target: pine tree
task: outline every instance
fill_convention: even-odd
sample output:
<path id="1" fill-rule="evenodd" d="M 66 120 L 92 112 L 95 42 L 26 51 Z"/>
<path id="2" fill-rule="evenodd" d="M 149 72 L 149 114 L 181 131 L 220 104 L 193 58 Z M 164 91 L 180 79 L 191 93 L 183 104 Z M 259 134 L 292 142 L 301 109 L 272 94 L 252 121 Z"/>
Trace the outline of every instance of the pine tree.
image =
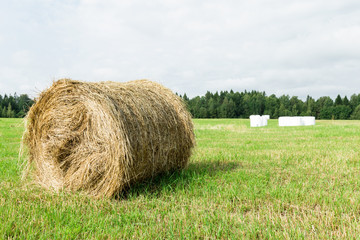
<path id="1" fill-rule="evenodd" d="M 226 118 L 227 116 L 227 114 L 229 102 L 227 97 L 226 96 L 220 108 L 220 117 L 222 118 Z"/>
<path id="2" fill-rule="evenodd" d="M 350 103 L 352 110 L 356 110 L 354 109 L 358 107 L 356 106 L 359 106 L 360 102 L 360 94 L 356 95 L 358 94 L 353 94 L 350 99 Z"/>
<path id="3" fill-rule="evenodd" d="M 297 106 L 295 103 L 292 107 L 292 113 L 291 111 L 292 116 L 298 116 L 298 113 Z"/>
<path id="4" fill-rule="evenodd" d="M 305 103 L 305 107 L 304 111 L 305 109 L 304 115 L 307 116 L 314 116 L 315 114 L 314 108 L 315 102 L 315 101 L 312 97 L 311 98 L 308 94 L 307 99 Z"/>
<path id="5" fill-rule="evenodd" d="M 227 117 L 230 118 L 234 118 L 236 115 L 236 107 L 235 103 L 231 98 L 229 101 L 227 112 Z"/>
<path id="6" fill-rule="evenodd" d="M 355 119 L 360 120 L 360 103 L 355 109 L 352 114 L 351 117 L 351 119 Z"/>
<path id="7" fill-rule="evenodd" d="M 278 115 L 281 116 L 288 116 L 286 113 L 286 109 L 283 103 L 281 103 L 279 108 Z"/>
<path id="8" fill-rule="evenodd" d="M 212 118 L 217 118 L 218 116 L 217 109 L 217 105 L 214 99 L 214 98 L 211 97 L 209 101 L 209 105 L 208 103 L 209 109 L 208 108 L 209 112 L 209 117 Z"/>
<path id="9" fill-rule="evenodd" d="M 7 118 L 7 113 L 5 105 L 2 109 L 1 114 L 1 116 L 5 118 L 6 116 Z"/>
<path id="10" fill-rule="evenodd" d="M 342 105 L 343 105 L 343 103 L 342 99 L 340 95 L 337 95 L 336 99 L 335 100 L 335 106 Z"/>
<path id="11" fill-rule="evenodd" d="M 12 111 L 12 107 L 10 102 L 9 102 L 6 115 L 7 115 L 8 118 L 14 118 L 15 117 L 15 113 L 13 109 Z"/>

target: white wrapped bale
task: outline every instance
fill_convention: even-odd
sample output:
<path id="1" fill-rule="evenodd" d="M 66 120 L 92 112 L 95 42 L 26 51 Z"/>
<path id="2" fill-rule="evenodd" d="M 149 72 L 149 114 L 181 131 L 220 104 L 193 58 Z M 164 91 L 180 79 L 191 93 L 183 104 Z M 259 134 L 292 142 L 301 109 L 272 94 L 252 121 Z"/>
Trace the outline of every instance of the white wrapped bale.
<path id="1" fill-rule="evenodd" d="M 261 120 L 262 126 L 267 126 L 268 118 L 264 116 L 261 116 Z"/>
<path id="2" fill-rule="evenodd" d="M 304 116 L 306 117 L 302 117 L 303 124 L 304 126 L 308 126 L 315 125 L 315 117 L 313 116 Z"/>
<path id="3" fill-rule="evenodd" d="M 302 117 L 297 116 L 293 117 L 279 117 L 279 126 L 306 126 L 315 125 L 315 117 L 310 117 L 312 116 L 306 117 Z"/>
<path id="4" fill-rule="evenodd" d="M 300 118 L 298 117 L 279 117 L 279 126 L 300 126 L 301 124 Z"/>
<path id="5" fill-rule="evenodd" d="M 289 117 L 279 117 L 278 122 L 280 127 L 281 126 L 290 126 L 291 122 L 291 118 Z"/>
<path id="6" fill-rule="evenodd" d="M 250 126 L 253 127 L 260 127 L 262 126 L 262 122 L 261 117 L 260 115 L 251 115 L 250 118 Z"/>
<path id="7" fill-rule="evenodd" d="M 263 116 L 257 115 L 251 115 L 250 118 L 250 126 L 253 127 L 258 127 L 267 126 L 267 118 Z"/>

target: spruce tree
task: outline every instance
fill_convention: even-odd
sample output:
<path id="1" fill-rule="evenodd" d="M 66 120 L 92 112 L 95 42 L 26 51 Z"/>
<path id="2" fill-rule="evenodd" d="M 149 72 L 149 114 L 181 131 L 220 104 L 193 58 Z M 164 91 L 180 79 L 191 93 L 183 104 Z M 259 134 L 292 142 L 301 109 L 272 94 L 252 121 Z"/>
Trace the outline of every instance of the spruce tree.
<path id="1" fill-rule="evenodd" d="M 335 100 L 335 106 L 342 105 L 343 105 L 343 103 L 342 99 L 340 95 L 337 95 L 336 99 Z"/>
<path id="2" fill-rule="evenodd" d="M 12 107 L 10 102 L 9 102 L 7 110 L 7 114 L 6 114 L 8 118 L 12 118 L 15 117 L 15 113 L 13 109 L 12 111 Z"/>
<path id="3" fill-rule="evenodd" d="M 2 117 L 6 118 L 7 117 L 7 113 L 5 105 L 2 109 L 1 114 Z"/>
<path id="4" fill-rule="evenodd" d="M 351 120 L 352 119 L 360 120 L 360 103 L 355 109 L 352 114 L 351 116 Z"/>

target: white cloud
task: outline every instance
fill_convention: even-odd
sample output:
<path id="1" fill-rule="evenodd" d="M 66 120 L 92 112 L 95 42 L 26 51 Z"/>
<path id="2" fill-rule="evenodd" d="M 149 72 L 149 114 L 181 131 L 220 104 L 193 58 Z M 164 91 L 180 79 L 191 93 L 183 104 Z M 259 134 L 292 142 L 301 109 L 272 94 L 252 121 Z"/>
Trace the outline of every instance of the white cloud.
<path id="1" fill-rule="evenodd" d="M 31 63 L 31 59 L 30 52 L 27 50 L 20 50 L 15 52 L 14 52 L 9 60 L 11 60 L 12 64 L 16 65 L 17 66 L 26 66 L 30 64 Z"/>
<path id="2" fill-rule="evenodd" d="M 1 69 L 5 69 L 0 75 L 0 93 L 10 93 L 21 89 L 25 92 L 50 85 L 53 79 L 64 77 L 93 81 L 107 80 L 120 81 L 147 78 L 160 82 L 179 93 L 185 92 L 191 96 L 204 94 L 208 90 L 260 90 L 268 93 L 291 94 L 304 97 L 308 94 L 317 97 L 324 95 L 349 94 L 360 91 L 360 84 L 358 83 L 360 55 L 360 18 L 360 2 L 353 0 L 337 1 L 333 0 L 297 1 L 273 0 L 243 1 L 134 1 L 116 1 L 84 0 L 82 1 L 43 1 L 9 2 L 0 4 L 0 50 L 2 54 L 0 58 Z"/>

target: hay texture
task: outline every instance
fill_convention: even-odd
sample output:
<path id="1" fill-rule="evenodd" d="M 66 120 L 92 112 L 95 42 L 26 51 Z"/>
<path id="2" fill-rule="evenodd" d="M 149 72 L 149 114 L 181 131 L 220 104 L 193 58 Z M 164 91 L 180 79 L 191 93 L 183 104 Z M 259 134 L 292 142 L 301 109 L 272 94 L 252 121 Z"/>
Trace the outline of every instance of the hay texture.
<path id="1" fill-rule="evenodd" d="M 159 84 L 146 80 L 138 80 L 125 83 L 107 82 L 90 83 L 65 79 L 57 80 L 49 89 L 43 91 L 30 110 L 26 118 L 27 125 L 24 135 L 24 144 L 28 152 L 28 158 L 27 162 L 30 166 L 30 171 L 41 185 L 49 189 L 59 190 L 66 189 L 73 191 L 79 190 L 96 197 L 110 197 L 119 192 L 131 184 L 154 176 L 160 173 L 184 168 L 187 164 L 191 154 L 191 150 L 195 144 L 192 120 L 181 99 L 166 88 Z"/>

